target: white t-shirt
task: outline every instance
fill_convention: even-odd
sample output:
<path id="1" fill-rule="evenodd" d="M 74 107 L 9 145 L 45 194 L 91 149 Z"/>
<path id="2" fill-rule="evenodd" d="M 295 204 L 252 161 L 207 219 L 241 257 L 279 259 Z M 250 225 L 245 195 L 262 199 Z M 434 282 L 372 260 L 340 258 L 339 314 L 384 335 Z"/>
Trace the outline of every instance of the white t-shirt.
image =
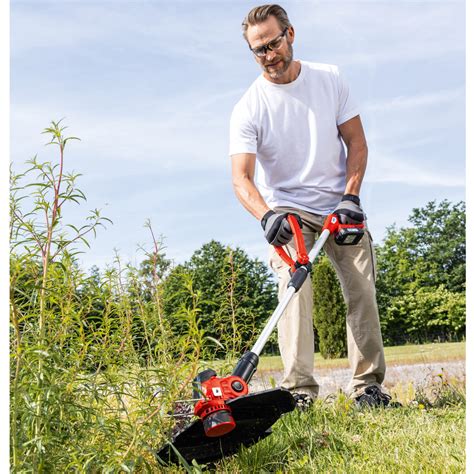
<path id="1" fill-rule="evenodd" d="M 346 165 L 346 154 L 337 126 L 358 115 L 357 107 L 350 94 L 348 85 L 339 74 L 337 66 L 300 61 L 302 70 L 296 80 L 288 84 L 274 84 L 261 75 L 254 82 L 233 109 L 230 125 L 230 155 L 242 153 L 256 153 L 257 159 L 255 183 L 270 209 L 279 206 L 291 206 L 319 214 L 329 214 L 337 205 L 345 189 Z"/>

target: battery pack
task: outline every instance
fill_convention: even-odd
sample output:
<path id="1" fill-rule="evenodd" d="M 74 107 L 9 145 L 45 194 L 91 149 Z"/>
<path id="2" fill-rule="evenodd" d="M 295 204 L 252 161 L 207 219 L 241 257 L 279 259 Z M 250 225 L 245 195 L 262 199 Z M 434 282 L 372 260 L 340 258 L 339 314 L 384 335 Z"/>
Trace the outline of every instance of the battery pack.
<path id="1" fill-rule="evenodd" d="M 335 240 L 336 244 L 341 245 L 355 245 L 359 243 L 362 238 L 364 234 L 364 229 L 355 227 L 342 227 L 342 225 L 340 229 L 335 236 Z"/>

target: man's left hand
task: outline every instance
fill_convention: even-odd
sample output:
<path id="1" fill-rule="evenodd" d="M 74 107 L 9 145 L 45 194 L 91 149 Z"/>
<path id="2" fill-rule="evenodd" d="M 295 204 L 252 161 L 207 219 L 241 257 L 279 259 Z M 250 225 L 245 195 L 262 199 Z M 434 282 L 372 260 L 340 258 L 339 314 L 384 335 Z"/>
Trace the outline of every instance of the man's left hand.
<path id="1" fill-rule="evenodd" d="M 341 224 L 360 224 L 364 221 L 366 217 L 360 205 L 360 201 L 358 196 L 348 194 L 343 196 L 341 201 L 335 209 L 334 213 L 338 215 Z"/>

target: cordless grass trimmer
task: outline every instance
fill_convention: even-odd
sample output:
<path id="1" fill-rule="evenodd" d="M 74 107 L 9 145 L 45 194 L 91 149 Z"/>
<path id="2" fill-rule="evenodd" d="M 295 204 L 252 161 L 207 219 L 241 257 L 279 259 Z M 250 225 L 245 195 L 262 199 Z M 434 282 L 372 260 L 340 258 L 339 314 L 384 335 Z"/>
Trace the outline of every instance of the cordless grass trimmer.
<path id="1" fill-rule="evenodd" d="M 171 441 L 158 452 L 158 459 L 166 464 L 179 462 L 181 457 L 188 462 L 195 460 L 202 463 L 214 461 L 237 451 L 239 447 L 252 445 L 270 434 L 272 426 L 280 417 L 284 413 L 292 411 L 295 407 L 294 398 L 288 390 L 280 388 L 249 394 L 248 385 L 257 368 L 259 355 L 293 296 L 301 287 L 312 269 L 312 265 L 329 236 L 333 235 L 338 245 L 356 245 L 364 235 L 364 224 L 341 224 L 336 214 L 330 214 L 326 219 L 321 233 L 308 254 L 306 250 L 303 235 L 296 216 L 289 214 L 287 218 L 294 236 L 297 257 L 295 261 L 282 247 L 275 247 L 278 254 L 290 267 L 291 278 L 285 293 L 251 350 L 242 356 L 230 376 L 219 378 L 214 370 L 208 369 L 199 373 L 193 382 L 193 399 L 197 400 L 194 409 L 196 420 L 176 434 Z"/>

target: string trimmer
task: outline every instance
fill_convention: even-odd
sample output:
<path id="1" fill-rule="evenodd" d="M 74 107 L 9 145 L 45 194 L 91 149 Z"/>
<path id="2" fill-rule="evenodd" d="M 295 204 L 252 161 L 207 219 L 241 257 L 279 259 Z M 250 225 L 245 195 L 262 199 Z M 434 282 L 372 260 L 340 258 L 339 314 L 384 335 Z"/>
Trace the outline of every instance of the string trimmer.
<path id="1" fill-rule="evenodd" d="M 306 249 L 302 232 L 295 216 L 290 214 L 287 218 L 293 232 L 297 254 L 296 262 L 282 247 L 274 247 L 279 255 L 290 267 L 291 278 L 285 293 L 251 350 L 242 356 L 230 376 L 219 378 L 214 370 L 208 369 L 198 374 L 193 382 L 193 399 L 197 400 L 194 407 L 194 414 L 197 419 L 174 435 L 173 439 L 158 452 L 158 457 L 164 464 L 179 463 L 180 456 L 190 463 L 194 458 L 198 463 L 211 462 L 236 452 L 240 446 L 249 446 L 271 434 L 271 427 L 284 413 L 291 412 L 295 407 L 294 398 L 288 390 L 280 388 L 249 394 L 248 385 L 257 368 L 260 353 L 294 294 L 300 289 L 311 271 L 312 265 L 329 236 L 333 234 L 337 245 L 356 245 L 364 234 L 364 224 L 344 225 L 340 223 L 337 214 L 330 214 L 326 219 L 321 233 L 308 255 Z"/>

